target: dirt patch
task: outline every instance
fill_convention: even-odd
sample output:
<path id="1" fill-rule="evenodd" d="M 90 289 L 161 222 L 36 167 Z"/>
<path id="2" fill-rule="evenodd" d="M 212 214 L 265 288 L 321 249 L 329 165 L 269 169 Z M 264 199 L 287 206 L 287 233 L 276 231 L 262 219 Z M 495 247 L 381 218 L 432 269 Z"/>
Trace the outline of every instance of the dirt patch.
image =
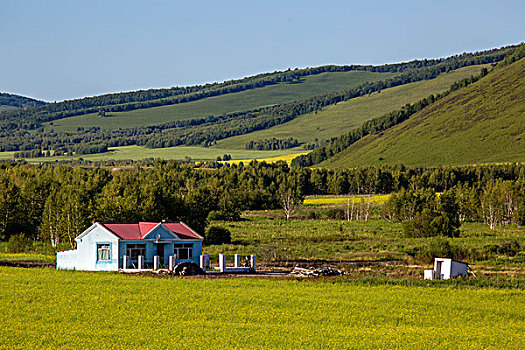
<path id="1" fill-rule="evenodd" d="M 16 267 L 29 268 L 46 268 L 50 267 L 55 268 L 57 264 L 53 263 L 37 262 L 16 261 L 12 261 L 0 260 L 0 266 Z"/>

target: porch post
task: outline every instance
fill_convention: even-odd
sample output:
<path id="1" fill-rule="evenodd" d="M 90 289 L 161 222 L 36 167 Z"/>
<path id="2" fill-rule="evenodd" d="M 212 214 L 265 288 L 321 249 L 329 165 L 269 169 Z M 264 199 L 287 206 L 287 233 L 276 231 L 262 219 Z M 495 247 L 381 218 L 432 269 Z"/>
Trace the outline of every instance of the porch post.
<path id="1" fill-rule="evenodd" d="M 127 254 L 126 256 L 125 254 L 123 257 L 123 269 L 127 269 L 129 265 L 128 258 Z"/>
<path id="2" fill-rule="evenodd" d="M 160 263 L 159 264 L 160 260 L 160 256 L 156 255 L 154 257 L 153 269 L 155 270 L 159 269 Z"/>

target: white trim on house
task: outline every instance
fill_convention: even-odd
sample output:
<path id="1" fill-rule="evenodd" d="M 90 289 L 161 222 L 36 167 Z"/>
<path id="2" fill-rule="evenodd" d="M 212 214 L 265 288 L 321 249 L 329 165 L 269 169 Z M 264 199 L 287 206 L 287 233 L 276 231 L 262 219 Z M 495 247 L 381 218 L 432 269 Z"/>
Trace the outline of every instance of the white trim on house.
<path id="1" fill-rule="evenodd" d="M 165 226 L 164 226 L 162 222 L 160 223 L 159 223 L 154 227 L 144 236 L 143 236 L 142 240 L 147 240 L 144 238 L 150 235 L 150 234 L 160 226 L 162 226 L 169 234 L 173 236 L 175 240 L 180 240 L 181 238 Z M 167 241 L 169 240 L 164 239 L 163 241 Z M 156 240 L 155 238 L 154 240 Z"/>
<path id="2" fill-rule="evenodd" d="M 185 223 L 181 221 L 178 222 L 183 225 L 199 238 L 200 240 L 204 240 L 204 237 L 200 235 Z"/>
<path id="3" fill-rule="evenodd" d="M 122 239 L 114 233 L 103 225 L 98 222 L 95 222 L 87 229 L 75 238 L 75 241 L 80 240 L 97 226 L 103 229 L 107 232 L 109 233 L 117 239 L 120 240 Z"/>

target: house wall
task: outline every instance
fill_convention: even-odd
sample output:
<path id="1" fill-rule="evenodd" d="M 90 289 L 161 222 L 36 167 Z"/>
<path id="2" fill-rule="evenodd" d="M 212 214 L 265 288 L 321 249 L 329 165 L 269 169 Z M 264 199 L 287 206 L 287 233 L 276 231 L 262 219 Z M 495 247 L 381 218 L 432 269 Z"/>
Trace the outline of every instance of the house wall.
<path id="1" fill-rule="evenodd" d="M 441 274 L 436 276 L 437 279 L 449 279 L 450 277 L 452 259 L 446 259 L 436 258 L 435 260 L 434 267 L 434 271 L 437 271 L 438 262 L 441 262 Z"/>
<path id="2" fill-rule="evenodd" d="M 58 269 L 73 270 L 77 269 L 78 253 L 76 249 L 72 249 L 74 250 L 61 251 L 57 252 L 56 263 L 56 268 Z"/>
<path id="3" fill-rule="evenodd" d="M 193 243 L 193 259 L 177 260 L 177 262 L 183 262 L 192 261 L 199 265 L 199 256 L 202 255 L 202 241 L 197 241 L 177 240 L 179 241 L 162 242 L 164 246 L 164 261 L 160 262 L 166 266 L 169 264 L 169 256 L 174 255 L 174 243 Z M 154 255 L 155 256 L 157 252 L 156 244 L 154 241 L 134 240 L 120 240 L 119 255 L 121 257 L 126 255 L 126 244 L 146 244 L 146 251 L 145 262 L 152 264 Z M 123 260 L 122 257 L 119 261 L 119 268 L 123 268 Z M 173 239 L 173 235 L 169 238 Z"/>
<path id="4" fill-rule="evenodd" d="M 79 270 L 102 271 L 117 271 L 119 267 L 119 242 L 118 238 L 109 232 L 97 225 L 84 236 L 77 240 L 77 258 L 76 269 Z M 110 243 L 110 261 L 97 261 L 97 243 Z"/>
<path id="5" fill-rule="evenodd" d="M 451 269 L 451 273 L 450 274 L 452 278 L 456 277 L 460 275 L 468 275 L 468 266 L 467 264 L 455 261 L 452 261 Z"/>
<path id="6" fill-rule="evenodd" d="M 127 254 L 126 253 L 126 248 L 128 244 L 145 244 L 146 246 L 146 251 L 144 260 L 147 264 L 147 262 L 151 262 L 153 261 L 153 257 L 156 253 L 156 248 L 153 243 L 152 241 L 134 240 L 122 240 L 120 241 L 119 252 L 119 256 L 121 257 L 119 260 L 119 268 L 124 268 L 123 265 L 123 261 L 122 257 Z M 130 261 L 130 263 L 135 263 L 137 262 Z"/>

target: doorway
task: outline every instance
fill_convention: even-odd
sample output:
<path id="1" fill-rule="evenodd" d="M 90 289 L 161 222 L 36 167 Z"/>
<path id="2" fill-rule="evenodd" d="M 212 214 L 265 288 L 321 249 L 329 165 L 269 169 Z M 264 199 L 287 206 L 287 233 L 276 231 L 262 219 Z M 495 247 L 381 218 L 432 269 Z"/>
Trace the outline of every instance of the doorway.
<path id="1" fill-rule="evenodd" d="M 438 279 L 441 279 L 442 262 L 443 261 L 437 261 L 436 264 L 436 275 Z"/>
<path id="2" fill-rule="evenodd" d="M 159 256 L 159 260 L 161 265 L 165 265 L 164 256 L 164 252 L 165 244 L 159 243 L 157 243 L 156 246 L 156 255 Z"/>

